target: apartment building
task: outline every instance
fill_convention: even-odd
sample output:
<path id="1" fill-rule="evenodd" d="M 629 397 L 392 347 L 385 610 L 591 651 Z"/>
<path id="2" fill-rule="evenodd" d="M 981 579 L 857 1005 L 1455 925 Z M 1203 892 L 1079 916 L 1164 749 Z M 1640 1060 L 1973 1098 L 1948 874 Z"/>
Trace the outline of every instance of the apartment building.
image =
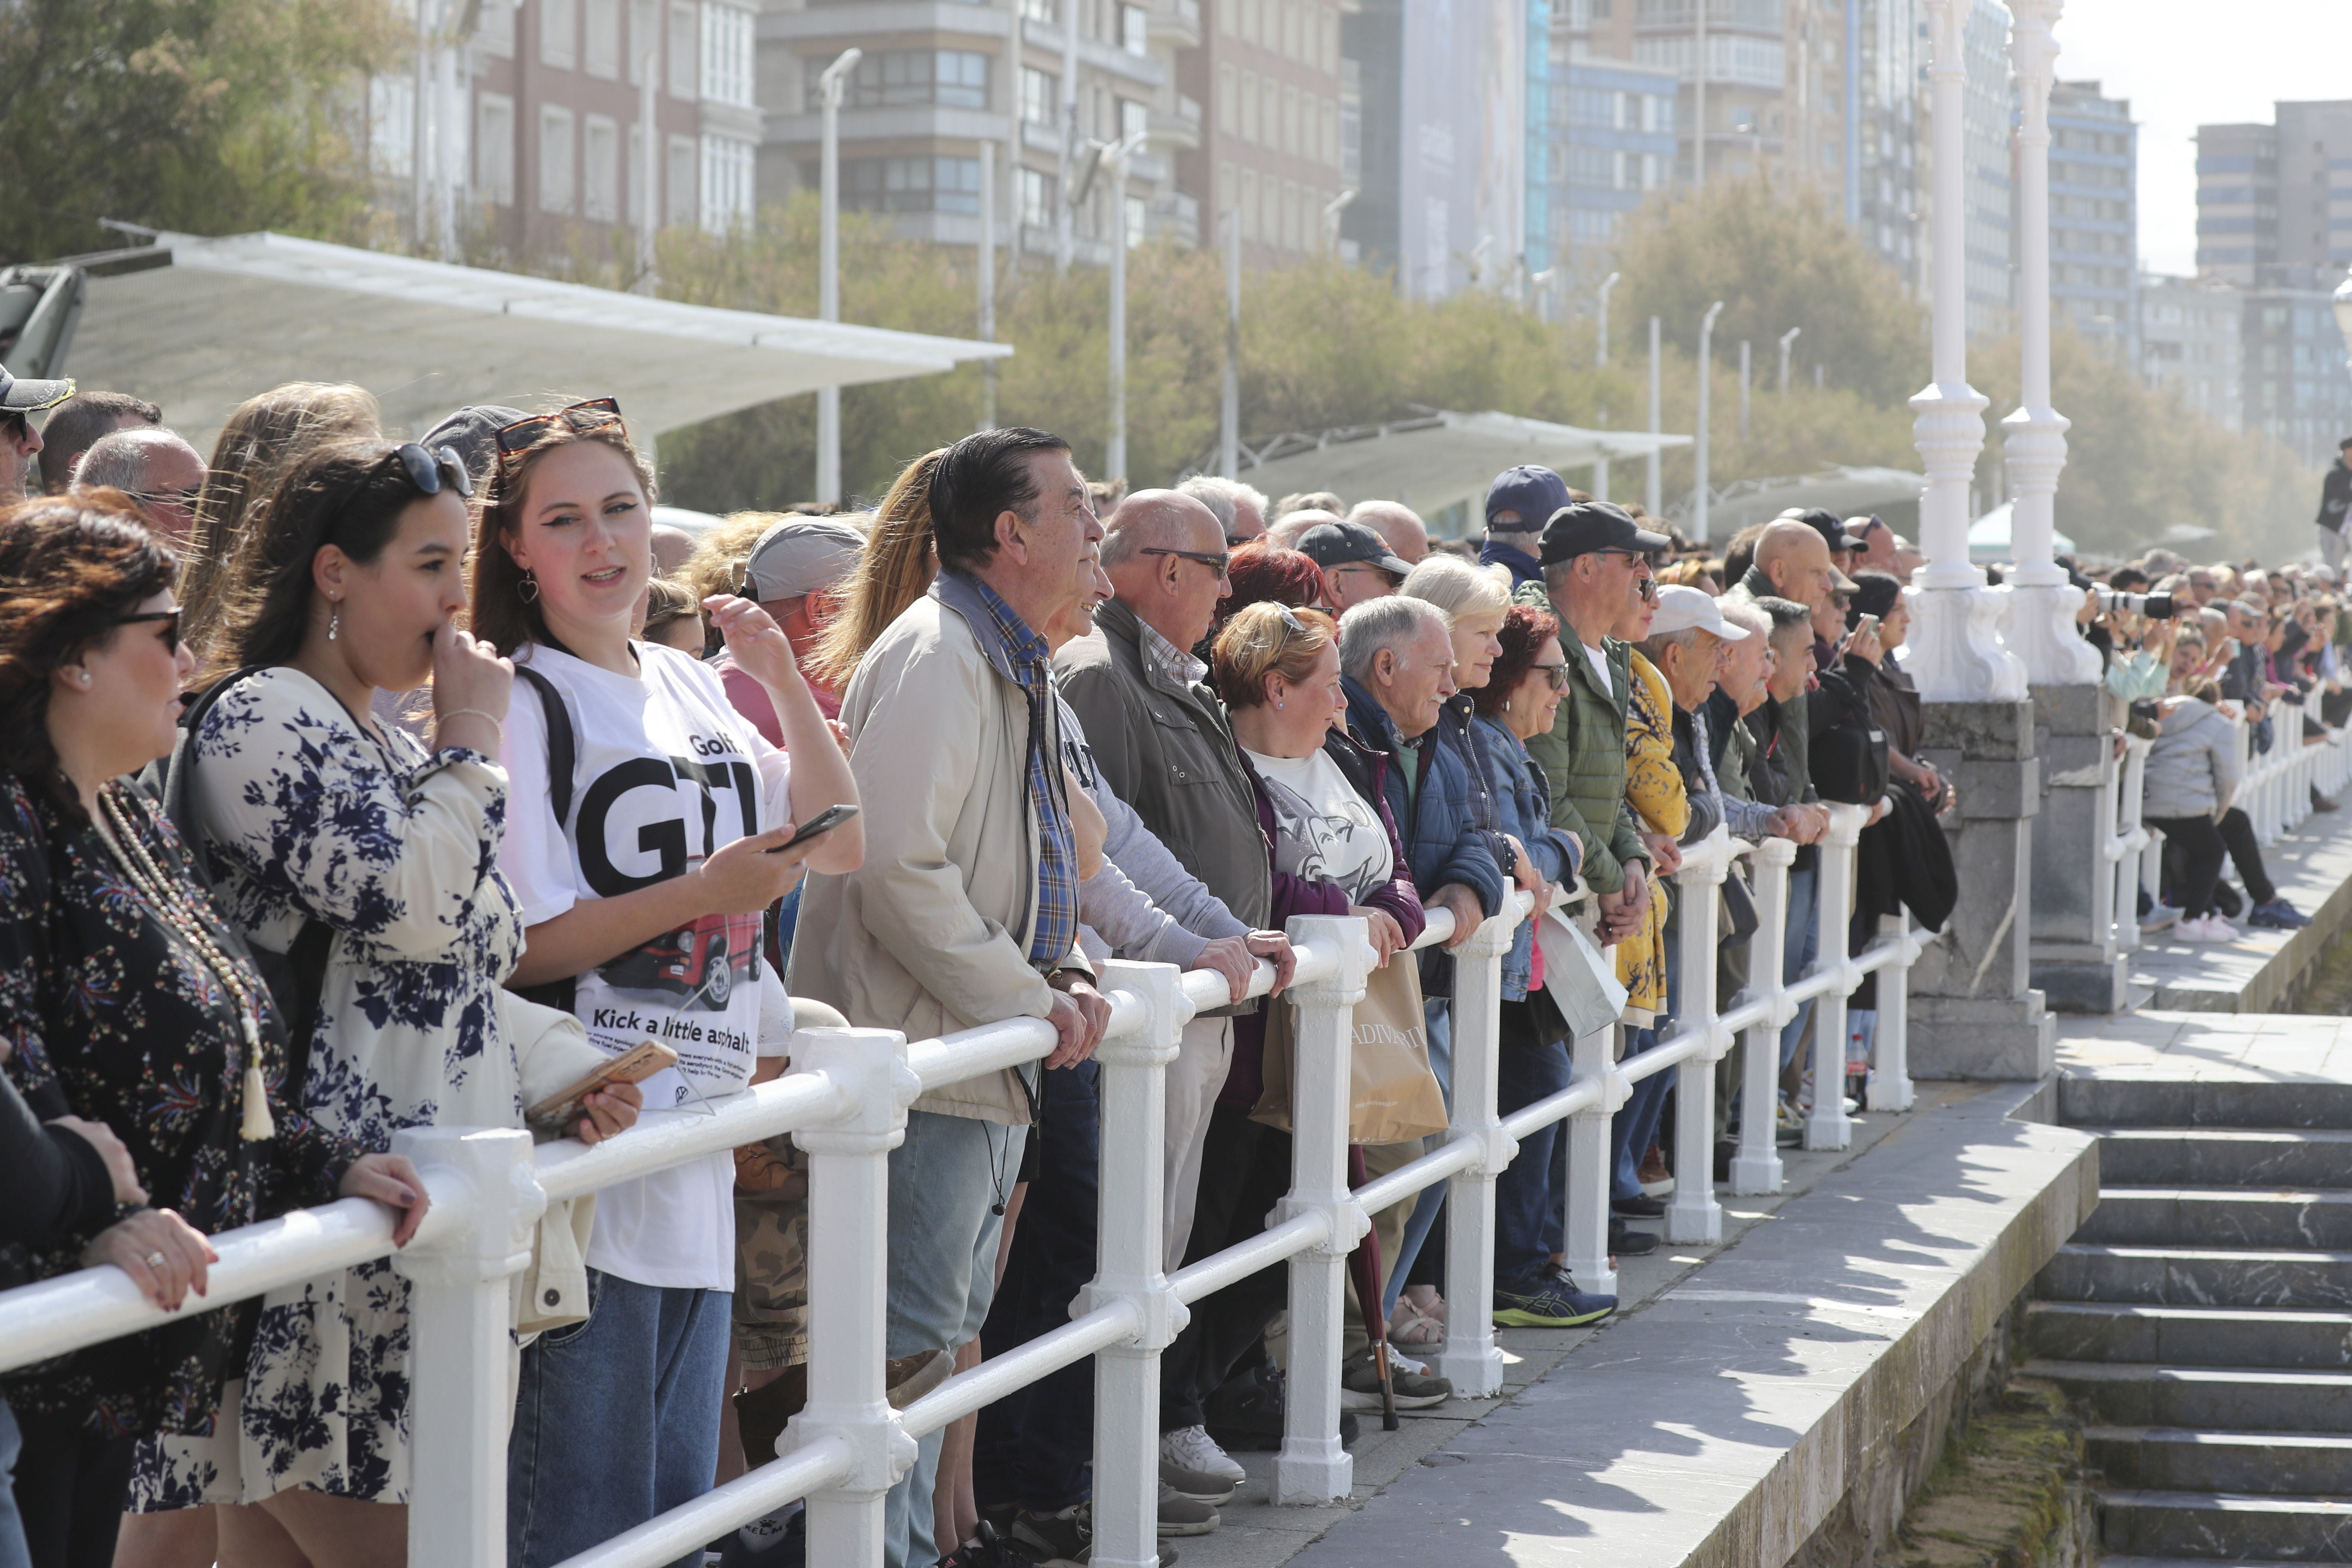
<path id="1" fill-rule="evenodd" d="M 1070 258 L 1098 264 L 1108 259 L 1116 201 L 1124 201 L 1130 245 L 1161 237 L 1196 244 L 1202 233 L 1197 198 L 1177 180 L 1178 160 L 1200 148 L 1205 114 L 1200 100 L 1178 89 L 1178 56 L 1202 42 L 1199 0 L 940 0 L 924 4 L 772 0 L 758 20 L 758 98 L 764 116 L 756 184 L 761 203 L 781 203 L 820 184 L 820 74 L 848 47 L 864 52 L 848 80 L 839 122 L 843 206 L 887 216 L 894 231 L 906 237 L 969 246 L 980 243 L 983 158 L 992 163 L 1000 236 L 1019 240 L 1014 258 L 1059 259 L 1066 187 L 1076 184 L 1087 146 L 1145 132 L 1143 148 L 1129 160 L 1123 192 L 1105 168 L 1070 209 Z"/>
<path id="2" fill-rule="evenodd" d="M 2352 432 L 2352 375 L 2347 374 L 2345 338 L 2334 317 L 2330 287 L 2336 278 L 2328 268 L 2279 267 L 2242 294 L 2244 424 L 2265 431 L 2286 446 L 2304 465 L 2317 468 L 2335 458 L 2339 439 Z"/>
<path id="3" fill-rule="evenodd" d="M 1580 287 L 1588 287 L 1608 271 L 1625 221 L 1653 192 L 1675 184 L 1680 146 L 1676 115 L 1682 86 L 1675 73 L 1620 59 L 1564 54 L 1556 58 L 1548 119 L 1551 132 L 1545 163 L 1554 172 L 1550 237 L 1557 258 L 1569 265 Z"/>
<path id="4" fill-rule="evenodd" d="M 1199 45 L 1178 55 L 1177 81 L 1180 93 L 1205 106 L 1198 145 L 1178 156 L 1176 184 L 1202 203 L 1202 242 L 1224 243 L 1228 219 L 1238 227 L 1245 268 L 1265 268 L 1333 246 L 1339 218 L 1326 213 L 1344 191 L 1360 188 L 1360 172 L 1351 178 L 1343 161 L 1342 105 L 1351 74 L 1343 68 L 1340 0 L 1202 0 Z"/>
<path id="5" fill-rule="evenodd" d="M 2051 292 L 2053 321 L 2066 321 L 2102 350 L 2126 364 L 2137 364 L 2137 127 L 2131 121 L 2128 100 L 2105 97 L 2097 82 L 2059 82 L 2053 88 L 2051 104 L 2050 198 Z"/>
<path id="6" fill-rule="evenodd" d="M 539 261 L 577 249 L 626 253 L 648 204 L 662 224 L 698 223 L 717 232 L 750 219 L 752 211 L 751 164 L 758 134 L 751 76 L 752 7 L 722 0 L 483 0 L 470 11 L 472 32 L 457 34 L 456 5 L 436 8 L 448 23 L 426 76 L 427 202 L 456 219 L 452 247 Z M 413 76 L 371 83 L 371 157 L 376 170 L 405 193 L 415 188 L 417 95 Z M 644 85 L 650 71 L 653 83 L 653 165 L 648 177 Z"/>
<path id="7" fill-rule="evenodd" d="M 2216 124 L 2199 127 L 2198 263 L 2199 273 L 2252 285 L 2266 277 L 2266 268 L 2306 268 L 2352 267 L 2352 101 L 2278 101 L 2273 124 Z"/>
<path id="8" fill-rule="evenodd" d="M 2185 409 L 2231 431 L 2242 428 L 2244 416 L 2243 361 L 2244 296 L 2239 288 L 2221 279 L 2143 274 L 2139 279 L 2140 365 L 2143 378 L 2150 386 L 2174 389 Z"/>

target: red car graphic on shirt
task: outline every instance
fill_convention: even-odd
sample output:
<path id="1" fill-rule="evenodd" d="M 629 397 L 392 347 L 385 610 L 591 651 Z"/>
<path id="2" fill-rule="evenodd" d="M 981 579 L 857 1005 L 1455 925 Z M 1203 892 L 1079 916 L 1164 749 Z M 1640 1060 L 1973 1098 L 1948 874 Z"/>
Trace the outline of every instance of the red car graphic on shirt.
<path id="1" fill-rule="evenodd" d="M 715 913 L 704 916 L 690 926 L 660 935 L 601 966 L 603 979 L 615 990 L 665 992 L 683 998 L 680 1006 L 695 1010 L 724 1011 L 738 984 L 750 979 L 751 962 L 761 942 L 761 918 L 758 914 L 729 915 Z"/>

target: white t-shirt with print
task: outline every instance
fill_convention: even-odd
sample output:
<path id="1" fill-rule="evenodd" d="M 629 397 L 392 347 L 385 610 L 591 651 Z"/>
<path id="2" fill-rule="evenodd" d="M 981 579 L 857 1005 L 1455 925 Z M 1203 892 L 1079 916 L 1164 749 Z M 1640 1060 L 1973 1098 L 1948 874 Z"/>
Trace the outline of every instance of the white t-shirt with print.
<path id="1" fill-rule="evenodd" d="M 1244 748 L 1247 757 L 1265 784 L 1276 820 L 1274 862 L 1276 870 L 1304 879 L 1339 884 L 1351 904 L 1360 904 L 1394 877 L 1393 855 L 1378 811 L 1360 795 L 1330 756 L 1319 749 L 1307 758 L 1276 758 Z"/>
<path id="2" fill-rule="evenodd" d="M 530 926 L 554 918 L 588 900 L 626 893 L 680 875 L 733 840 L 789 818 L 789 760 L 734 711 L 716 674 L 682 651 L 637 641 L 641 679 L 620 677 L 570 655 L 534 644 L 518 659 L 553 682 L 567 705 L 575 747 L 570 822 L 558 823 L 549 783 L 547 724 L 536 687 L 518 679 L 503 735 L 511 805 L 499 861 Z M 761 947 L 761 917 L 712 915 L 607 961 L 577 977 L 574 1011 L 597 1047 L 615 1056 L 652 1038 L 678 1052 L 678 1065 L 643 1082 L 646 1119 L 707 1114 L 704 1102 L 747 1087 L 757 1055 L 784 1055 L 789 1040 L 789 1003 Z M 599 1191 L 587 1264 L 643 1285 L 732 1290 L 735 1274 L 731 1157 L 726 1152 Z"/>

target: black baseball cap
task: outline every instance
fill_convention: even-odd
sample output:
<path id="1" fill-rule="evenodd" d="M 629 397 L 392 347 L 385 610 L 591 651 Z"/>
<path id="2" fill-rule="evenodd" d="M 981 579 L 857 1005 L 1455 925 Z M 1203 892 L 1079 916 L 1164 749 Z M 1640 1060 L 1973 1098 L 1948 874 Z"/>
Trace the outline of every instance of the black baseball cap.
<path id="1" fill-rule="evenodd" d="M 34 380 L 13 376 L 4 365 L 0 365 L 0 416 L 23 415 L 47 409 L 64 401 L 73 394 L 75 388 L 72 379 Z"/>
<path id="2" fill-rule="evenodd" d="M 1485 514 L 1490 526 L 1497 512 L 1513 511 L 1519 517 L 1518 531 L 1538 531 L 1557 510 L 1572 503 L 1567 485 L 1554 470 L 1538 465 L 1521 465 L 1504 471 L 1492 482 L 1486 500 Z"/>
<path id="3" fill-rule="evenodd" d="M 1834 513 L 1824 508 L 1791 509 L 1782 512 L 1777 521 L 1790 521 L 1803 523 L 1822 535 L 1833 555 L 1867 548 L 1862 540 L 1849 535 L 1846 525 L 1838 519 Z"/>
<path id="4" fill-rule="evenodd" d="M 1306 531 L 1295 547 L 1323 568 L 1359 563 L 1375 565 L 1402 578 L 1412 571 L 1412 565 L 1394 554 L 1373 529 L 1363 523 L 1341 521 L 1319 524 Z"/>
<path id="5" fill-rule="evenodd" d="M 1547 565 L 1601 551 L 1622 551 L 1646 554 L 1673 548 L 1669 537 L 1642 529 L 1625 510 L 1605 501 L 1588 501 L 1566 506 L 1554 512 L 1542 531 L 1538 561 Z"/>

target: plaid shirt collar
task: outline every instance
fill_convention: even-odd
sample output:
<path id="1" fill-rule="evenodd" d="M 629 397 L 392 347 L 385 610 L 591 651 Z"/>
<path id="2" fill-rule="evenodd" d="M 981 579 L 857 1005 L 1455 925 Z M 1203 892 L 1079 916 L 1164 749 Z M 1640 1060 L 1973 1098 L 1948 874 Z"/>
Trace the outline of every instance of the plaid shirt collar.
<path id="1" fill-rule="evenodd" d="M 1207 666 L 1188 650 L 1179 647 L 1138 616 L 1139 648 L 1148 672 L 1173 684 L 1177 689 L 1187 692 L 1204 679 L 1208 672 Z"/>

